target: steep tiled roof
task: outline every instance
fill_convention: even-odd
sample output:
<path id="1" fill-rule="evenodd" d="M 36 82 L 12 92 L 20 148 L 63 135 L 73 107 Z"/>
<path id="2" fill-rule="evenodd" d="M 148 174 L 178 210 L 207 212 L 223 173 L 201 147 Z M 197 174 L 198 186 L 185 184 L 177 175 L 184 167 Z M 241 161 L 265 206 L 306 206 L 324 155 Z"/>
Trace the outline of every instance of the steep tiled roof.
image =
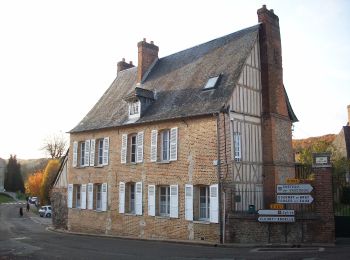
<path id="1" fill-rule="evenodd" d="M 132 94 L 136 86 L 156 93 L 156 99 L 140 119 L 135 123 L 140 123 L 199 115 L 211 114 L 219 111 L 223 104 L 227 102 L 231 95 L 245 61 L 257 39 L 259 29 L 259 25 L 251 27 L 165 57 L 159 59 L 141 85 L 136 85 L 137 75 L 137 68 L 132 68 L 119 72 L 115 80 L 93 108 L 85 117 L 71 132 L 78 132 L 120 126 L 128 122 L 128 105 L 124 98 Z M 203 87 L 209 78 L 221 74 L 222 76 L 219 86 L 215 89 L 203 91 Z"/>

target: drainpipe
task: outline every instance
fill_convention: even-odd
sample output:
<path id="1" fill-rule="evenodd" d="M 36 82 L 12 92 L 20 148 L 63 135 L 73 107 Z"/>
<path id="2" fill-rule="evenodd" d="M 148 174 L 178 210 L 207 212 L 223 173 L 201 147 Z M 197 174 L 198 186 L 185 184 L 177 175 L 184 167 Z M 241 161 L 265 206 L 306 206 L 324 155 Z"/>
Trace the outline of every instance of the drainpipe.
<path id="1" fill-rule="evenodd" d="M 220 233 L 220 244 L 224 243 L 223 242 L 223 231 L 222 214 L 221 195 L 222 185 L 220 176 L 221 174 L 221 166 L 220 147 L 220 113 L 218 113 L 216 114 L 217 118 L 217 167 L 218 187 L 218 196 L 219 206 L 219 216 L 218 221 L 219 219 Z"/>

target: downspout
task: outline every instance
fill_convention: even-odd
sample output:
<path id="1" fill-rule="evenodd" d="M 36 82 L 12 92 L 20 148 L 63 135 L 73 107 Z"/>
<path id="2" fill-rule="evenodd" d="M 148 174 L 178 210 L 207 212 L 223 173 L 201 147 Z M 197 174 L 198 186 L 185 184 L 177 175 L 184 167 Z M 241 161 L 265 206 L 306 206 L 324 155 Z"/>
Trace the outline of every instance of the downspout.
<path id="1" fill-rule="evenodd" d="M 222 185 L 220 176 L 221 174 L 221 166 L 220 147 L 220 112 L 216 114 L 217 118 L 217 168 L 218 188 L 218 198 L 219 204 L 218 202 L 219 210 L 219 218 L 218 216 L 220 231 L 220 244 L 224 243 L 223 242 L 223 229 L 222 214 L 221 195 Z"/>

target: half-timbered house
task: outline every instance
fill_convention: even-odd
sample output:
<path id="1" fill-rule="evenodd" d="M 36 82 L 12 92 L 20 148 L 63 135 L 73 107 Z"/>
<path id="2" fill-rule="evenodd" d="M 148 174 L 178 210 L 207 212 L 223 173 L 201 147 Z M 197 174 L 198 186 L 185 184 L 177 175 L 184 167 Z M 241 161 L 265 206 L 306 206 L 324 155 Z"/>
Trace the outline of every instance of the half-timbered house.
<path id="1" fill-rule="evenodd" d="M 154 239 L 169 239 L 219 242 L 234 237 L 226 225 L 229 213 L 236 211 L 248 211 L 253 208 L 258 209 L 273 201 L 275 184 L 283 182 L 285 178 L 293 175 L 293 155 L 291 143 L 291 127 L 296 118 L 289 103 L 283 83 L 281 48 L 278 17 L 264 6 L 258 12 L 259 24 L 165 57 L 158 58 L 158 46 L 145 40 L 138 43 L 138 66 L 122 61 L 118 63 L 117 77 L 97 103 L 78 125 L 70 131 L 70 152 L 68 162 L 68 229 L 72 231 L 98 233 Z"/>

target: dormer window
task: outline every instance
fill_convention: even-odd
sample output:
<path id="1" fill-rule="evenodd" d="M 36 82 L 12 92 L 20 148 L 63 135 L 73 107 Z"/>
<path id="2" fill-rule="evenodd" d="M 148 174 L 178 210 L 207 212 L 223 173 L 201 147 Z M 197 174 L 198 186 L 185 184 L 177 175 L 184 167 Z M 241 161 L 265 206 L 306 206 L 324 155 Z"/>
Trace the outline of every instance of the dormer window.
<path id="1" fill-rule="evenodd" d="M 140 109 L 141 111 L 140 106 L 141 106 L 140 101 L 136 101 L 134 102 L 130 102 L 129 105 L 129 118 L 139 118 L 140 116 Z"/>
<path id="2" fill-rule="evenodd" d="M 220 82 L 220 80 L 222 76 L 222 74 L 218 74 L 220 75 L 214 76 L 209 78 L 207 82 L 203 88 L 203 90 L 206 90 L 216 88 Z"/>

